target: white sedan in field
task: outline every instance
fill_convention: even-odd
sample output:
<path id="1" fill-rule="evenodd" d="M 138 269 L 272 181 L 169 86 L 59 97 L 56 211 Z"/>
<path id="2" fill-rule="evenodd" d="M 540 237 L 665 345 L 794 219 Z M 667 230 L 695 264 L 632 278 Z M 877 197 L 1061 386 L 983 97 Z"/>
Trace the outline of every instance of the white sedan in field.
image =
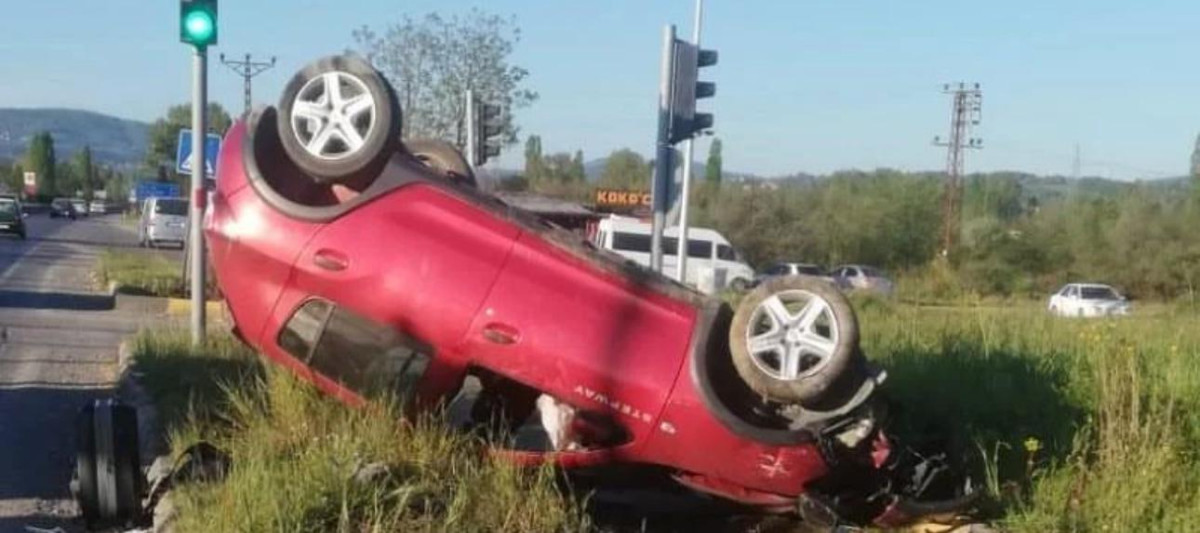
<path id="1" fill-rule="evenodd" d="M 1081 317 L 1096 317 L 1122 315 L 1126 315 L 1130 312 L 1131 306 L 1127 299 L 1108 285 L 1096 284 L 1072 283 L 1065 286 L 1052 296 L 1049 301 L 1048 310 L 1058 316 Z"/>

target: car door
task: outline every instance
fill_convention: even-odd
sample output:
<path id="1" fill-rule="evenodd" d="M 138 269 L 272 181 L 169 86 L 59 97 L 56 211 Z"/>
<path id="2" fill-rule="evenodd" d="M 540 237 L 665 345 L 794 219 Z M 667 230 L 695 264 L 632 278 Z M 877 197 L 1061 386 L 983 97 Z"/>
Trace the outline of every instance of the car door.
<path id="1" fill-rule="evenodd" d="M 375 322 L 390 325 L 429 344 L 438 357 L 439 372 L 462 371 L 462 359 L 454 351 L 505 262 L 519 233 L 516 226 L 475 204 L 437 187 L 419 183 L 403 186 L 324 225 L 310 241 L 296 262 L 293 276 L 275 314 L 284 317 L 308 298 L 317 297 L 334 302 L 339 306 Z"/>

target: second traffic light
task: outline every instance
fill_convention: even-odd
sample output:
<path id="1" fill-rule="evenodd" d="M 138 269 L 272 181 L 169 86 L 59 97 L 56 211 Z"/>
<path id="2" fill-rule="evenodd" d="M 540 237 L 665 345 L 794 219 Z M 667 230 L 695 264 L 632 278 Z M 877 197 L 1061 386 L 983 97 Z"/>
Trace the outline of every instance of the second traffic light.
<path id="1" fill-rule="evenodd" d="M 701 132 L 712 128 L 714 121 L 711 113 L 696 113 L 696 99 L 713 97 L 717 91 L 714 83 L 699 81 L 699 69 L 717 64 L 718 56 L 716 51 L 701 49 L 691 43 L 676 39 L 674 46 L 674 70 L 672 78 L 671 122 L 669 139 L 672 144 L 694 137 Z"/>
<path id="2" fill-rule="evenodd" d="M 501 106 L 478 102 L 473 106 L 476 114 L 474 118 L 475 131 L 474 140 L 476 144 L 473 151 L 475 160 L 471 162 L 473 166 L 483 165 L 487 160 L 499 156 L 502 142 L 501 137 L 504 133 L 503 112 Z"/>
<path id="3" fill-rule="evenodd" d="M 202 49 L 217 43 L 218 27 L 217 20 L 217 0 L 180 0 L 180 41 Z"/>

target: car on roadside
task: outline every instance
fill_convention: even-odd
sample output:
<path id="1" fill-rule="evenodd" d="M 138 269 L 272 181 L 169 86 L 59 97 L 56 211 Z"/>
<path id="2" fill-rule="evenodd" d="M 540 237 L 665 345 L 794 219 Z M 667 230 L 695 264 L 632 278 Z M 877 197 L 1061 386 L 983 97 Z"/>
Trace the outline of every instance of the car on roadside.
<path id="1" fill-rule="evenodd" d="M 49 213 L 50 218 L 68 218 L 74 220 L 79 216 L 78 212 L 70 199 L 64 198 L 54 198 L 50 204 Z"/>
<path id="2" fill-rule="evenodd" d="M 86 217 L 90 216 L 90 213 L 88 203 L 83 199 L 79 198 L 75 198 L 70 200 L 72 206 L 78 215 Z"/>
<path id="3" fill-rule="evenodd" d="M 1048 311 L 1054 315 L 1066 317 L 1102 317 L 1127 315 L 1131 312 L 1132 306 L 1128 299 L 1109 285 L 1093 283 L 1071 283 L 1064 286 L 1050 297 L 1047 306 Z"/>
<path id="4" fill-rule="evenodd" d="M 165 244 L 177 245 L 182 248 L 186 242 L 188 221 L 188 212 L 189 206 L 187 200 L 183 198 L 150 197 L 144 201 L 138 224 L 138 238 L 139 246 L 153 248 Z"/>
<path id="5" fill-rule="evenodd" d="M 96 214 L 103 215 L 107 213 L 107 208 L 105 202 L 101 200 L 93 200 L 89 206 L 89 212 L 92 214 Z"/>
<path id="6" fill-rule="evenodd" d="M 27 238 L 27 228 L 24 220 L 27 216 L 20 201 L 16 196 L 8 195 L 0 195 L 0 234 L 12 234 L 23 240 Z"/>
<path id="7" fill-rule="evenodd" d="M 867 265 L 846 264 L 833 269 L 830 274 L 839 287 L 853 291 L 862 291 L 883 296 L 891 296 L 894 291 L 894 284 L 884 271 Z"/>
<path id="8" fill-rule="evenodd" d="M 470 410 L 473 426 L 511 431 L 525 421 L 540 420 L 549 444 L 542 448 L 516 448 L 503 438 L 494 443 L 494 454 L 523 465 L 552 464 L 567 470 L 636 465 L 668 476 L 683 487 L 765 511 L 897 527 L 929 513 L 952 513 L 975 499 L 965 483 L 934 484 L 948 491 L 928 490 L 930 466 L 886 435 L 879 394 L 885 375 L 868 364 L 858 346 L 858 322 L 846 297 L 826 282 L 801 276 L 774 277 L 746 295 L 737 308 L 639 266 L 576 235 L 479 190 L 465 158 L 448 142 L 400 138 L 401 112 L 393 88 L 364 58 L 332 55 L 306 66 L 286 85 L 278 107 L 261 107 L 236 121 L 224 138 L 216 172 L 219 177 L 203 222 L 210 260 L 238 337 L 271 360 L 351 406 L 381 397 L 402 400 L 409 410 L 436 409 L 457 395 L 470 375 L 483 384 Z"/>
<path id="9" fill-rule="evenodd" d="M 827 272 L 824 268 L 819 265 L 810 263 L 788 262 L 775 262 L 760 270 L 754 281 L 754 286 L 757 286 L 766 280 L 775 277 L 800 275 L 814 277 L 833 284 L 837 285 L 837 280 Z"/>

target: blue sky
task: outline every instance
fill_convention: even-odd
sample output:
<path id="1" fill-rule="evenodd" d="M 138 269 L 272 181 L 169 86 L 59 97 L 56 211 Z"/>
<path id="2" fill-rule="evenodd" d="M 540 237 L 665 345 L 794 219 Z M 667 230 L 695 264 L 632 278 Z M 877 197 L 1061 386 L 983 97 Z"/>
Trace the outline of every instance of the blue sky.
<path id="1" fill-rule="evenodd" d="M 943 82 L 980 82 L 984 91 L 984 118 L 975 135 L 984 138 L 985 150 L 969 154 L 968 170 L 1018 169 L 1040 173 L 1070 173 L 1075 145 L 1081 146 L 1084 173 L 1123 179 L 1183 174 L 1200 124 L 1200 70 L 1194 66 L 1200 50 L 1200 3 L 1178 1 L 1030 1 L 984 2 L 852 0 L 707 0 L 703 44 L 720 51 L 720 63 L 706 74 L 718 87 L 717 97 L 701 104 L 715 114 L 717 135 L 724 140 L 726 168 L 769 175 L 884 166 L 912 170 L 941 168 L 945 152 L 929 145 L 934 135 L 946 135 L 950 101 L 939 92 Z M 653 143 L 661 25 L 675 22 L 683 35 L 691 35 L 692 0 L 607 0 L 587 2 L 494 0 L 487 2 L 407 0 L 225 0 L 220 7 L 220 44 L 212 51 L 211 96 L 233 110 L 241 109 L 241 80 L 215 61 L 215 54 L 278 56 L 278 67 L 255 80 L 256 102 L 273 102 L 288 77 L 308 60 L 352 46 L 351 30 L 366 24 L 379 29 L 406 13 L 455 12 L 475 7 L 516 17 L 524 35 L 512 60 L 532 71 L 528 83 L 542 98 L 516 117 L 524 132 L 540 134 L 547 151 L 583 149 L 589 160 L 624 146 L 649 154 Z M 176 0 L 124 0 L 49 2 L 9 0 L 0 21 L 0 107 L 78 107 L 141 120 L 153 120 L 170 105 L 189 99 L 189 49 L 177 41 Z M 500 164 L 519 166 L 520 146 L 510 149 Z"/>

